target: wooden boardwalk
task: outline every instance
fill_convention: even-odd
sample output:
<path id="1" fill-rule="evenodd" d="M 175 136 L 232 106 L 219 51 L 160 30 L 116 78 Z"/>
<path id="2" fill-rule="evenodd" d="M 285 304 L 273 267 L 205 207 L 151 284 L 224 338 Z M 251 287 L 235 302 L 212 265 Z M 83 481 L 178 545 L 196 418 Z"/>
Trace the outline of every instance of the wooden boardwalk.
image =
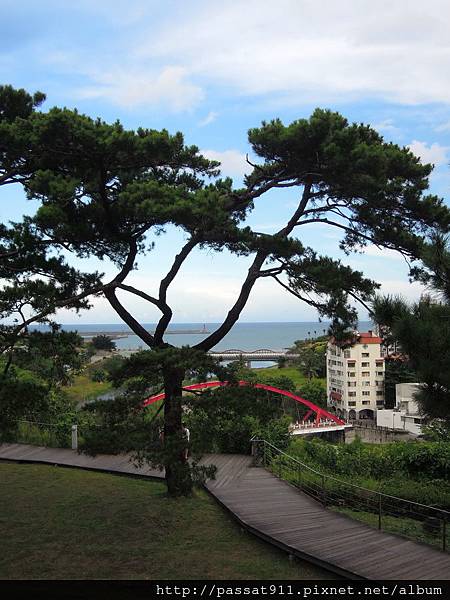
<path id="1" fill-rule="evenodd" d="M 206 483 L 208 491 L 247 528 L 253 533 L 293 554 L 346 577 L 374 580 L 450 580 L 450 555 L 425 545 L 372 529 L 356 521 L 326 509 L 317 502 L 262 468 L 252 467 L 251 456 L 235 455 L 210 455 L 201 462 L 208 464 L 215 464 L 218 468 L 216 480 Z M 0 459 L 7 460 L 53 464 L 146 477 L 162 477 L 162 473 L 145 467 L 136 468 L 129 461 L 129 457 L 101 455 L 93 458 L 68 450 L 44 448 L 15 444 L 5 444 L 0 446 Z"/>

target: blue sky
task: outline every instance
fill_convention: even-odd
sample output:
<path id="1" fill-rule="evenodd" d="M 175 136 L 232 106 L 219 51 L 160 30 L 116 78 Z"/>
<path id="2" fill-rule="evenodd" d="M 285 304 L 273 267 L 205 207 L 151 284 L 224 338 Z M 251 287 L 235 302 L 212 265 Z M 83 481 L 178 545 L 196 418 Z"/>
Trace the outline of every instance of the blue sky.
<path id="1" fill-rule="evenodd" d="M 33 91 L 44 91 L 48 98 L 45 106 L 64 105 L 110 121 L 118 118 L 129 128 L 140 126 L 183 131 L 187 143 L 196 143 L 208 157 L 221 160 L 223 174 L 232 176 L 238 185 L 246 169 L 247 129 L 278 116 L 286 123 L 309 114 L 317 106 L 338 110 L 350 120 L 369 123 L 391 141 L 408 146 L 420 157 L 436 165 L 431 180 L 431 191 L 449 199 L 450 183 L 450 41 L 450 4 L 441 0 L 392 2 L 359 0 L 252 0 L 202 1 L 80 0 L 70 3 L 53 0 L 0 0 L 0 13 L 9 17 L 0 21 L 0 81 Z M 175 308 L 175 322 L 219 321 L 228 311 L 250 260 L 198 251 L 187 262 L 169 297 Z M 401 293 L 412 300 L 420 295 L 420 285 L 409 285 L 406 266 L 401 256 L 369 247 L 363 254 L 345 258 L 337 249 L 339 238 L 336 233 L 314 225 L 301 238 L 322 252 L 339 258 L 380 282 L 385 293 Z M 242 316 L 243 321 L 298 321 L 315 319 L 315 312 L 267 280 L 259 281 Z M 132 281 L 151 293 L 183 238 L 178 232 L 169 230 L 166 236 L 157 240 L 157 250 L 139 261 L 140 269 L 133 274 Z M 275 192 L 260 201 L 248 222 L 260 231 L 273 232 L 285 221 L 296 202 L 295 191 Z M 15 219 L 32 210 L 19 189 L 0 190 L 2 220 Z M 96 299 L 92 310 L 82 315 L 83 322 L 115 322 L 119 320 L 106 302 Z M 154 321 L 159 313 L 128 296 L 125 302 L 143 320 Z M 61 322 L 74 322 L 73 313 L 61 312 Z M 101 264 L 100 269 L 113 274 L 111 265 Z"/>

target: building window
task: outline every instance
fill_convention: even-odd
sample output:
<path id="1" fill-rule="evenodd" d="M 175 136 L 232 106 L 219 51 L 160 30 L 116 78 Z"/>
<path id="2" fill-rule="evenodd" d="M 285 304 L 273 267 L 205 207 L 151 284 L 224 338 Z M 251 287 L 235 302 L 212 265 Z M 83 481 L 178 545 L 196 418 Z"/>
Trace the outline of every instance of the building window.
<path id="1" fill-rule="evenodd" d="M 376 366 L 378 367 L 382 367 L 384 363 L 384 361 L 376 360 Z"/>
<path id="2" fill-rule="evenodd" d="M 370 396 L 370 391 L 362 391 L 362 395 L 365 396 Z"/>
<path id="3" fill-rule="evenodd" d="M 356 401 L 349 401 L 348 404 L 348 406 L 356 406 Z"/>
<path id="4" fill-rule="evenodd" d="M 370 386 L 370 381 L 364 381 L 363 384 L 363 386 L 367 387 Z"/>
<path id="5" fill-rule="evenodd" d="M 362 405 L 370 405 L 370 401 L 364 400 L 362 401 Z"/>
<path id="6" fill-rule="evenodd" d="M 367 358 L 369 357 L 369 353 L 365 352 L 363 352 L 362 355 L 363 358 Z"/>
<path id="7" fill-rule="evenodd" d="M 350 397 L 354 397 L 356 396 L 356 392 L 354 391 L 350 391 L 349 393 L 348 391 L 348 396 Z"/>
<path id="8" fill-rule="evenodd" d="M 353 381 L 348 381 L 347 384 L 348 387 L 356 387 L 357 383 Z"/>
<path id="9" fill-rule="evenodd" d="M 361 366 L 364 367 L 369 367 L 370 365 L 370 363 L 368 362 L 362 362 Z"/>
<path id="10" fill-rule="evenodd" d="M 356 364 L 355 362 L 350 362 L 350 360 L 347 364 L 348 367 L 351 368 L 355 368 Z"/>
<path id="11" fill-rule="evenodd" d="M 378 376 L 382 376 L 384 375 L 383 371 L 379 372 L 381 371 L 377 371 L 376 374 Z"/>
<path id="12" fill-rule="evenodd" d="M 351 355 L 350 350 L 345 350 L 344 353 L 344 358 L 350 358 Z"/>
<path id="13" fill-rule="evenodd" d="M 384 394 L 385 393 L 381 390 L 377 390 L 376 393 L 377 396 L 383 396 Z"/>
<path id="14" fill-rule="evenodd" d="M 349 377 L 356 377 L 356 373 L 352 372 L 348 372 L 347 375 Z"/>
<path id="15" fill-rule="evenodd" d="M 370 371 L 364 371 L 361 373 L 362 377 L 369 377 L 370 375 Z"/>

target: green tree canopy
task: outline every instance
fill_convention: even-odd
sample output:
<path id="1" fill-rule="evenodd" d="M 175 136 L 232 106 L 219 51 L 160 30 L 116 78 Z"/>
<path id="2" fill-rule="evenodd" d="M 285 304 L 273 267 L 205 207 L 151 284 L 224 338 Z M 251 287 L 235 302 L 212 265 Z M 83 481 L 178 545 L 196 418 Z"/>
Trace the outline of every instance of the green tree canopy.
<path id="1" fill-rule="evenodd" d="M 440 235 L 435 235 L 429 243 L 424 244 L 422 254 L 422 265 L 414 268 L 412 275 L 429 286 L 430 294 L 422 296 L 419 302 L 411 304 L 399 297 L 377 297 L 373 304 L 374 319 L 379 325 L 387 343 L 399 342 L 403 353 L 407 356 L 409 368 L 416 374 L 417 382 L 423 384 L 423 388 L 417 399 L 424 414 L 431 418 L 440 418 L 450 422 L 450 372 L 448 367 L 450 359 L 450 252 L 447 239 Z M 402 382 L 400 372 L 398 382 Z"/>
<path id="2" fill-rule="evenodd" d="M 116 349 L 116 345 L 110 336 L 105 335 L 101 334 L 93 337 L 92 340 L 92 344 L 96 350 L 102 350 L 111 351 Z"/>

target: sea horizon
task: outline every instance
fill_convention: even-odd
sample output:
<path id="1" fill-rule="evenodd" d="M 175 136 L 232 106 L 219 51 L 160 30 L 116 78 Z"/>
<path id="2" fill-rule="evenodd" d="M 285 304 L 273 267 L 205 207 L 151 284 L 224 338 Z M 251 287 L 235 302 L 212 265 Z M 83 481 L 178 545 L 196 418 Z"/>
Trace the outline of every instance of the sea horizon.
<path id="1" fill-rule="evenodd" d="M 251 322 L 241 321 L 236 323 L 222 340 L 214 346 L 214 350 L 238 349 L 244 351 L 253 351 L 265 348 L 280 351 L 292 347 L 297 340 L 313 339 L 327 334 L 330 321 L 259 321 Z M 187 322 L 171 323 L 168 328 L 172 333 L 167 336 L 167 341 L 174 346 L 194 345 L 204 339 L 208 334 L 219 326 L 221 322 L 208 322 Z M 68 331 L 77 331 L 82 335 L 87 332 L 91 333 L 114 332 L 118 333 L 132 331 L 125 323 L 74 323 L 70 324 L 61 324 L 62 329 Z M 119 350 L 134 350 L 147 347 L 138 336 L 132 333 L 114 340 Z M 371 321 L 359 321 L 358 326 L 361 330 L 371 328 Z M 150 329 L 156 326 L 156 323 L 140 323 L 145 327 Z M 45 330 L 45 326 L 41 325 L 38 329 Z M 202 332 L 204 325 L 207 332 Z M 183 334 L 183 330 L 189 331 Z"/>

